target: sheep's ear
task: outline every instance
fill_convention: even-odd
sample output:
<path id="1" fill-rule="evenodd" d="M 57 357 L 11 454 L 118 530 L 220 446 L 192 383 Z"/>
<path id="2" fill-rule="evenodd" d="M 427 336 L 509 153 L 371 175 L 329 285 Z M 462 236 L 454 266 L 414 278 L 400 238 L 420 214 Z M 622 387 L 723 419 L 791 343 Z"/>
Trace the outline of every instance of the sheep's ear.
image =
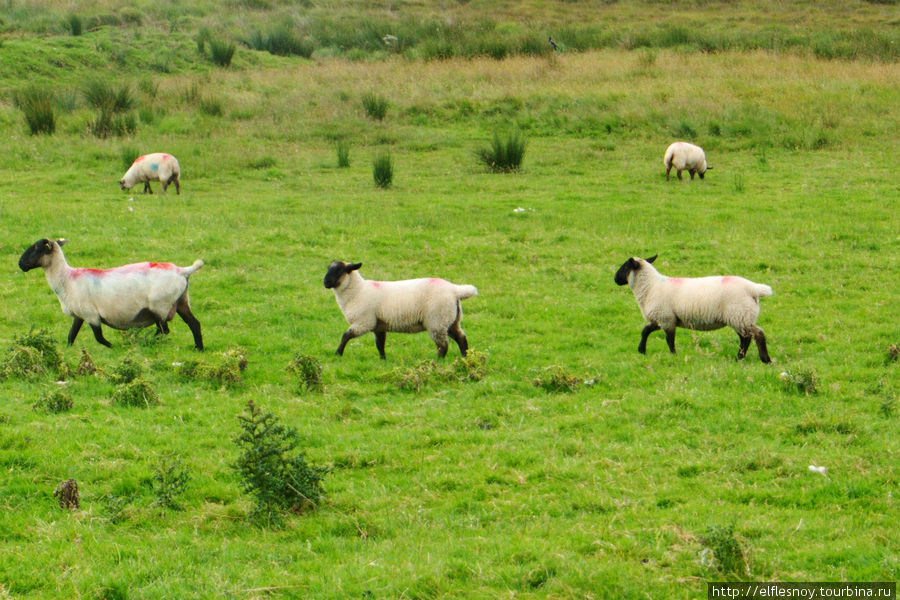
<path id="1" fill-rule="evenodd" d="M 644 259 L 649 263 L 653 263 L 656 259 L 658 256 L 658 254 L 657 254 L 652 257 Z"/>
<path id="2" fill-rule="evenodd" d="M 711 170 L 714 168 L 711 166 L 707 165 L 706 170 Z"/>
<path id="3" fill-rule="evenodd" d="M 69 242 L 68 241 L 68 240 L 64 238 L 61 238 L 56 241 L 56 243 L 60 246 L 62 246 Z"/>
<path id="4" fill-rule="evenodd" d="M 347 265 L 345 271 L 348 273 L 358 269 L 362 267 L 362 263 L 355 263 Z"/>

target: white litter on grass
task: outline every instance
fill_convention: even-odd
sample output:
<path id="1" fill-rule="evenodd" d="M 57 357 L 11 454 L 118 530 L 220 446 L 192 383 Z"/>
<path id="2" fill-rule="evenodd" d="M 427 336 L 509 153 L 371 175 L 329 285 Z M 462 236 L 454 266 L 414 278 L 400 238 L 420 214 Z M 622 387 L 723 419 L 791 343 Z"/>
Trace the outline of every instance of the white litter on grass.
<path id="1" fill-rule="evenodd" d="M 173 362 L 172 365 L 174 367 L 179 367 L 183 365 L 183 363 L 179 362 Z"/>
<path id="2" fill-rule="evenodd" d="M 128 208 L 129 212 L 133 212 L 134 210 L 133 206 L 129 206 Z"/>
<path id="3" fill-rule="evenodd" d="M 512 210 L 514 211 L 512 212 L 517 213 L 534 212 L 534 209 L 528 208 L 518 207 Z"/>
<path id="4" fill-rule="evenodd" d="M 712 550 L 709 548 L 704 548 L 700 553 L 699 557 L 701 565 L 705 567 L 710 567 L 714 566 L 714 556 Z"/>
<path id="5" fill-rule="evenodd" d="M 812 472 L 818 473 L 824 476 L 826 475 L 827 469 L 825 466 L 821 466 L 809 465 L 808 469 Z"/>
<path id="6" fill-rule="evenodd" d="M 61 380 L 56 382 L 56 384 L 60 386 L 65 386 L 69 384 L 69 381 L 65 381 Z"/>

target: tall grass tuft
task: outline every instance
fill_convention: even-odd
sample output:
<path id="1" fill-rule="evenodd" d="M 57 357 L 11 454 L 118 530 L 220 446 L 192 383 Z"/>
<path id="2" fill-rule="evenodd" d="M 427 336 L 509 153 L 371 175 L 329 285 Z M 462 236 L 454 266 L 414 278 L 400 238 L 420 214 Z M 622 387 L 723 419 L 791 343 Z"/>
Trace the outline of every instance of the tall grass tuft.
<path id="1" fill-rule="evenodd" d="M 499 134 L 495 133 L 490 147 L 480 149 L 477 153 L 479 160 L 493 172 L 515 172 L 520 170 L 528 141 L 517 132 L 513 132 L 502 139 Z"/>
<path id="2" fill-rule="evenodd" d="M 216 39 L 209 39 L 210 57 L 215 64 L 224 67 L 230 67 L 236 48 L 235 44 L 233 43 Z"/>
<path id="3" fill-rule="evenodd" d="M 387 113 L 389 105 L 388 100 L 384 97 L 373 92 L 363 94 L 362 99 L 362 103 L 365 111 L 368 117 L 379 121 L 383 121 Z"/>
<path id="4" fill-rule="evenodd" d="M 393 162 L 390 152 L 377 155 L 373 161 L 373 176 L 376 186 L 383 189 L 391 186 L 393 177 Z"/>
<path id="5" fill-rule="evenodd" d="M 136 102 L 129 84 L 125 83 L 118 87 L 99 78 L 93 78 L 86 81 L 83 91 L 86 102 L 96 110 L 113 114 L 124 113 L 134 108 Z"/>
<path id="6" fill-rule="evenodd" d="M 294 55 L 309 58 L 315 50 L 314 43 L 298 35 L 288 25 L 279 25 L 265 34 L 257 30 L 250 34 L 249 38 L 240 41 L 250 48 L 255 50 L 266 51 L 273 55 L 284 56 Z"/>
<path id="7" fill-rule="evenodd" d="M 127 170 L 140 155 L 140 151 L 137 147 L 131 146 L 123 146 L 120 151 L 120 155 L 123 168 Z"/>
<path id="8" fill-rule="evenodd" d="M 74 14 L 70 14 L 68 18 L 67 23 L 69 30 L 72 36 L 81 36 L 83 29 L 83 22 L 80 16 Z"/>
<path id="9" fill-rule="evenodd" d="M 749 574 L 749 567 L 744 550 L 734 534 L 733 527 L 729 526 L 710 526 L 700 540 L 704 547 L 713 554 L 712 560 L 707 562 L 718 571 L 724 575 L 731 575 L 739 577 L 743 577 Z"/>
<path id="10" fill-rule="evenodd" d="M 23 112 L 31 135 L 46 134 L 54 134 L 56 126 L 54 107 L 54 94 L 48 87 L 30 86 L 17 93 L 14 101 Z"/>
<path id="11" fill-rule="evenodd" d="M 337 166 L 340 168 L 347 168 L 350 166 L 349 149 L 349 143 L 343 140 L 338 140 L 336 144 Z"/>

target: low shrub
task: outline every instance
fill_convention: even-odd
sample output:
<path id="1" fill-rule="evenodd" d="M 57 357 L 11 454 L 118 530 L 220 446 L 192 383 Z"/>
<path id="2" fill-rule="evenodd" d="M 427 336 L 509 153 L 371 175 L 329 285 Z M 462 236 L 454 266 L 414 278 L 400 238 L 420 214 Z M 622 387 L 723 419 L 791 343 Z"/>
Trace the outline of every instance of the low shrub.
<path id="1" fill-rule="evenodd" d="M 139 378 L 143 375 L 143 366 L 137 359 L 130 355 L 126 355 L 112 368 L 108 376 L 111 381 L 116 384 L 127 384 Z"/>
<path id="2" fill-rule="evenodd" d="M 55 132 L 56 124 L 54 108 L 55 97 L 53 92 L 48 88 L 37 86 L 28 86 L 15 95 L 15 103 L 23 111 L 30 135 L 46 134 L 50 135 Z"/>
<path id="3" fill-rule="evenodd" d="M 393 177 L 393 161 L 390 153 L 384 153 L 376 156 L 373 162 L 373 178 L 376 186 L 383 189 L 391 186 Z"/>
<path id="4" fill-rule="evenodd" d="M 273 414 L 264 412 L 250 399 L 244 414 L 238 415 L 241 431 L 233 441 L 241 452 L 233 466 L 240 478 L 242 489 L 253 496 L 256 504 L 251 516 L 262 523 L 280 523 L 282 510 L 298 513 L 318 506 L 325 494 L 321 483 L 329 469 L 308 465 L 303 453 L 298 451 L 299 437 L 296 429 L 282 425 Z"/>
<path id="5" fill-rule="evenodd" d="M 491 172 L 515 172 L 520 170 L 528 142 L 517 132 L 513 132 L 502 139 L 498 133 L 494 135 L 490 147 L 480 149 L 477 153 L 478 158 Z"/>
<path id="6" fill-rule="evenodd" d="M 33 410 L 54 414 L 70 411 L 74 403 L 73 402 L 71 395 L 63 389 L 58 388 L 43 392 L 38 400 L 33 406 Z"/>
<path id="7" fill-rule="evenodd" d="M 156 497 L 154 504 L 163 508 L 179 510 L 182 509 L 176 498 L 183 493 L 190 478 L 190 474 L 179 458 L 163 457 L 155 467 L 151 482 L 151 486 Z"/>
<path id="8" fill-rule="evenodd" d="M 129 382 L 118 385 L 114 391 L 111 398 L 113 404 L 131 407 L 150 407 L 158 404 L 159 400 L 158 396 L 151 384 L 141 377 L 140 377 Z"/>
<path id="9" fill-rule="evenodd" d="M 298 378 L 298 386 L 299 391 L 321 390 L 323 366 L 316 358 L 311 356 L 297 354 L 288 365 L 287 370 Z"/>

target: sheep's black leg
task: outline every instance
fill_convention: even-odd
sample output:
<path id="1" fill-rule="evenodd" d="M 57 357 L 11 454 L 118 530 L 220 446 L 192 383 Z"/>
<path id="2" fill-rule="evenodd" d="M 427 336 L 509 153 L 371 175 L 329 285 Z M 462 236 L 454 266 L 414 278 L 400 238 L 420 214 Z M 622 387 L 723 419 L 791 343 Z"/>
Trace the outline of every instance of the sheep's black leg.
<path id="1" fill-rule="evenodd" d="M 386 359 L 385 350 L 386 332 L 381 331 L 375 331 L 374 334 L 375 335 L 376 347 L 379 353 L 381 359 Z"/>
<path id="2" fill-rule="evenodd" d="M 759 353 L 760 360 L 764 363 L 770 363 L 771 359 L 767 350 L 766 339 L 763 330 L 755 325 L 752 331 L 753 338 L 756 343 Z"/>
<path id="3" fill-rule="evenodd" d="M 672 354 L 676 354 L 675 345 L 675 329 L 665 331 L 666 341 L 668 345 L 669 349 Z"/>
<path id="4" fill-rule="evenodd" d="M 183 296 L 176 306 L 176 312 L 186 323 L 189 327 L 193 335 L 196 349 L 200 351 L 204 350 L 200 323 L 194 316 L 191 311 L 188 303 Z M 165 332 L 168 333 L 168 327 L 164 322 Z"/>
<path id="5" fill-rule="evenodd" d="M 353 339 L 359 335 L 353 332 L 352 328 L 347 330 L 346 330 L 342 336 L 341 341 L 337 349 L 336 353 L 338 356 L 342 356 L 346 345 L 351 339 Z"/>
<path id="6" fill-rule="evenodd" d="M 144 181 L 144 186 L 143 193 L 147 193 L 152 194 L 152 189 L 150 186 L 149 181 Z"/>
<path id="7" fill-rule="evenodd" d="M 692 170 L 689 170 L 691 180 L 693 181 L 694 179 L 695 174 L 695 170 L 691 169 Z"/>
<path id="8" fill-rule="evenodd" d="M 682 180 L 682 172 L 681 170 L 677 170 L 677 176 L 679 180 Z"/>
<path id="9" fill-rule="evenodd" d="M 180 195 L 180 183 L 178 179 L 176 178 L 174 182 L 175 184 L 176 190 L 176 194 L 179 195 Z"/>
<path id="10" fill-rule="evenodd" d="M 164 192 L 166 187 L 174 182 L 176 187 L 176 192 L 180 195 L 180 188 L 179 184 L 177 180 L 177 174 L 173 173 L 167 180 L 164 185 Z"/>
<path id="11" fill-rule="evenodd" d="M 743 360 L 745 357 L 751 341 L 751 336 L 744 336 L 739 334 L 740 342 L 740 346 L 739 351 L 737 356 L 737 360 Z"/>
<path id="12" fill-rule="evenodd" d="M 457 344 L 461 353 L 461 355 L 465 357 L 467 355 L 468 345 L 466 336 L 459 326 L 458 321 L 450 327 L 447 332 L 450 338 L 454 340 Z"/>
<path id="13" fill-rule="evenodd" d="M 110 342 L 104 338 L 101 327 L 100 325 L 96 325 L 90 324 L 94 335 L 95 339 L 101 344 L 108 347 L 112 347 Z"/>
<path id="14" fill-rule="evenodd" d="M 169 335 L 169 330 L 167 322 L 164 319 L 156 318 L 155 322 L 157 327 L 157 335 Z"/>
<path id="15" fill-rule="evenodd" d="M 67 342 L 70 346 L 73 344 L 77 336 L 84 321 L 78 317 L 74 317 L 72 326 L 68 335 Z"/>
<path id="16" fill-rule="evenodd" d="M 669 181 L 670 175 L 670 173 L 672 166 L 670 163 L 668 166 L 667 164 L 666 175 L 666 181 Z"/>
<path id="17" fill-rule="evenodd" d="M 654 323 L 646 326 L 643 330 L 641 336 L 641 340 L 638 347 L 638 352 L 642 354 L 646 354 L 646 346 L 648 337 L 651 333 L 660 329 L 659 325 Z"/>

